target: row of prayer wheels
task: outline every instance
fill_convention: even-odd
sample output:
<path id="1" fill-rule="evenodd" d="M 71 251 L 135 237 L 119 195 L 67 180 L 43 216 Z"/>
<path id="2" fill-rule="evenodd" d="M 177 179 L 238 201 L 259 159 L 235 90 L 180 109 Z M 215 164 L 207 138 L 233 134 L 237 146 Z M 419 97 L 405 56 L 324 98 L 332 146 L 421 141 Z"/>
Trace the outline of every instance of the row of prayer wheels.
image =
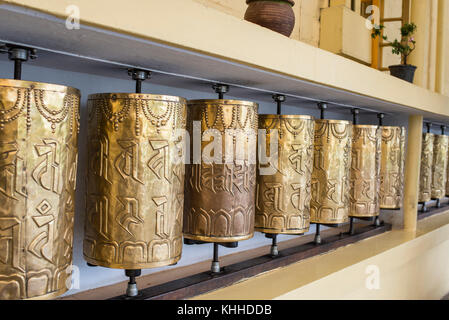
<path id="1" fill-rule="evenodd" d="M 447 196 L 449 196 L 449 170 L 448 161 L 449 153 L 449 136 L 444 135 L 444 126 L 442 127 L 443 131 L 441 135 L 430 133 L 430 124 L 428 124 L 428 132 L 423 133 L 420 171 L 419 202 L 423 204 L 423 211 L 426 211 L 425 203 L 433 199 L 438 201 Z"/>
<path id="2" fill-rule="evenodd" d="M 349 217 L 373 217 L 379 215 L 379 208 L 400 208 L 402 193 L 404 133 L 403 128 L 354 125 L 347 121 L 316 120 L 308 116 L 284 115 L 258 115 L 256 103 L 231 100 L 199 100 L 186 102 L 184 98 L 144 94 L 98 94 L 88 96 L 88 164 L 84 251 L 85 260 L 94 265 L 134 270 L 174 264 L 181 258 L 182 238 L 211 242 L 233 242 L 252 238 L 254 230 L 272 234 L 302 234 L 309 230 L 309 223 L 338 224 L 346 222 Z M 4 203 L 1 224 L 0 270 L 3 277 L 2 298 L 56 295 L 64 291 L 66 268 L 71 262 L 79 105 L 79 93 L 74 89 L 23 81 L 1 80 L 0 98 L 8 117 L 2 118 L 2 178 L 1 193 Z M 221 156 L 208 164 L 202 157 L 199 163 L 184 164 L 173 160 L 181 142 L 175 130 L 187 128 L 190 136 L 194 135 L 193 121 L 198 121 L 201 135 L 211 129 L 217 130 L 216 140 L 227 140 L 228 129 L 252 129 L 252 133 L 239 132 L 244 138 L 232 136 L 230 142 L 235 157 L 229 161 Z M 269 159 L 278 159 L 259 166 L 248 160 L 238 160 L 238 147 L 247 154 L 256 153 L 257 139 L 247 139 L 258 128 L 267 130 L 266 149 L 270 150 L 275 131 L 277 148 Z M 199 146 L 204 154 L 209 144 L 203 140 Z M 184 180 L 187 194 L 184 198 Z"/>
<path id="3" fill-rule="evenodd" d="M 138 270 L 175 264 L 181 258 L 183 238 L 201 242 L 228 243 L 250 239 L 256 230 L 268 234 L 302 234 L 309 230 L 310 223 L 334 225 L 347 222 L 348 217 L 377 217 L 380 208 L 399 209 L 402 202 L 405 128 L 355 125 L 348 121 L 315 119 L 309 116 L 293 115 L 258 115 L 258 105 L 253 102 L 230 100 L 221 99 L 188 101 L 180 97 L 140 93 L 140 84 L 148 75 L 133 72 L 137 93 L 129 94 L 118 93 L 96 94 L 88 96 L 87 189 L 86 194 L 84 256 L 89 265 L 126 269 L 130 279 L 129 295 L 135 295 L 135 276 L 139 275 Z M 0 244 L 0 299 L 48 298 L 58 296 L 67 290 L 72 261 L 79 123 L 80 91 L 70 87 L 17 80 L 0 80 Z"/>

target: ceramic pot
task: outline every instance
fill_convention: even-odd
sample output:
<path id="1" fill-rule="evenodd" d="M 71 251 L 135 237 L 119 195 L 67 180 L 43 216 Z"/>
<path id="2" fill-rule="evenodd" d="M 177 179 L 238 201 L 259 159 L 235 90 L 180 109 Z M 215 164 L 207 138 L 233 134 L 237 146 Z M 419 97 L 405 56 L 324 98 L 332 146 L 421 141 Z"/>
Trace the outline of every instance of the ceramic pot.
<path id="1" fill-rule="evenodd" d="M 410 65 L 391 65 L 393 66 L 389 66 L 391 76 L 392 75 L 393 76 L 409 82 L 413 84 L 415 72 L 417 68 L 416 66 Z"/>
<path id="2" fill-rule="evenodd" d="M 295 15 L 293 9 L 294 1 L 290 0 L 247 0 L 248 7 L 244 19 L 251 22 L 267 28 L 282 34 L 288 37 L 291 35 L 295 24 Z"/>

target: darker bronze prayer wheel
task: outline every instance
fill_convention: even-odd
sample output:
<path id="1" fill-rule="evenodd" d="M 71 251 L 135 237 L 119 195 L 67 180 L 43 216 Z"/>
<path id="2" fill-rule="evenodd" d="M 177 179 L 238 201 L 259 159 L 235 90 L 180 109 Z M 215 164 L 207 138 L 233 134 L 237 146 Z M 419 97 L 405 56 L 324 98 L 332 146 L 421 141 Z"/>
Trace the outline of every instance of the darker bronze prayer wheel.
<path id="1" fill-rule="evenodd" d="M 188 119 L 189 131 L 192 142 L 192 155 L 191 164 L 186 166 L 186 190 L 184 216 L 184 237 L 189 239 L 210 242 L 235 242 L 251 238 L 254 233 L 255 205 L 256 173 L 256 165 L 258 105 L 252 102 L 218 99 L 220 100 L 194 100 L 188 102 Z"/>
<path id="2" fill-rule="evenodd" d="M 0 80 L 0 276 L 0 300 L 9 299 L 33 299 L 54 298 L 71 288 L 73 229 L 75 206 L 75 194 L 78 146 L 80 92 L 76 89 L 58 85 L 16 80 Z"/>
<path id="3" fill-rule="evenodd" d="M 338 120 L 316 120 L 315 125 L 314 148 L 314 164 L 312 176 L 311 203 L 311 222 L 322 224 L 340 224 L 348 221 L 350 205 L 349 199 L 350 183 L 351 152 L 352 138 L 352 126 L 351 122 Z"/>
<path id="4" fill-rule="evenodd" d="M 95 94 L 89 96 L 88 105 L 88 146 L 87 203 L 85 223 L 84 256 L 87 262 L 104 267 L 126 269 L 140 269 L 170 265 L 180 260 L 182 247 L 182 217 L 184 198 L 184 162 L 179 155 L 182 146 L 186 115 L 186 103 L 184 98 L 162 95 L 140 94 Z"/>
<path id="5" fill-rule="evenodd" d="M 311 177 L 313 165 L 313 155 L 314 129 L 315 125 L 313 117 L 296 115 L 259 115 L 259 130 L 266 130 L 266 150 L 272 150 L 271 143 L 277 142 L 277 152 L 275 158 L 270 152 L 270 159 L 267 163 L 261 164 L 259 159 L 257 182 L 256 209 L 256 217 L 255 230 L 261 232 L 275 234 L 301 234 L 308 231 L 310 222 L 310 207 Z M 259 145 L 264 142 L 259 141 Z M 273 168 L 273 171 L 267 170 Z"/>
<path id="6" fill-rule="evenodd" d="M 443 135 L 435 135 L 434 143 L 433 156 L 432 173 L 431 196 L 432 199 L 441 199 L 445 196 L 446 192 L 447 173 L 448 159 L 448 152 L 449 136 Z"/>
<path id="7" fill-rule="evenodd" d="M 380 209 L 399 209 L 402 207 L 403 193 L 404 169 L 405 163 L 405 135 L 406 131 L 404 127 L 391 127 L 383 126 L 382 129 L 381 176 L 380 193 Z"/>
<path id="8" fill-rule="evenodd" d="M 367 217 L 374 217 L 378 216 L 380 212 L 379 205 L 380 171 L 381 133 L 381 127 L 369 125 L 353 125 L 352 159 L 351 164 L 351 174 L 350 209 L 349 216 L 362 218 Z"/>
<path id="9" fill-rule="evenodd" d="M 432 180 L 432 171 L 434 148 L 434 141 L 435 135 L 431 133 L 423 133 L 420 172 L 419 190 L 418 201 L 421 202 L 427 202 L 431 200 Z"/>

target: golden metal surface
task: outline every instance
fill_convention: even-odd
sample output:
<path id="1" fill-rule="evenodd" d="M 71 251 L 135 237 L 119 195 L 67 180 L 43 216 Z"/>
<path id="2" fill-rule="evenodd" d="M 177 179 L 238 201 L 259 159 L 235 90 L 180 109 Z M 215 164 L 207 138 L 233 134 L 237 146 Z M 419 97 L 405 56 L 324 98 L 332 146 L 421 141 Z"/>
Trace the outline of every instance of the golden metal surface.
<path id="1" fill-rule="evenodd" d="M 403 127 L 391 127 L 383 126 L 382 131 L 381 166 L 380 203 L 380 209 L 398 209 L 402 207 L 403 193 L 404 168 L 405 166 L 405 139 L 406 129 Z"/>
<path id="2" fill-rule="evenodd" d="M 192 124 L 193 121 L 200 121 L 200 126 L 198 130 L 201 135 L 207 130 L 216 129 L 217 136 L 210 143 L 208 138 L 202 141 L 200 147 L 203 157 L 198 161 L 186 166 L 186 190 L 184 216 L 184 237 L 190 239 L 211 242 L 233 242 L 252 238 L 254 231 L 256 175 L 256 163 L 247 159 L 237 158 L 237 151 L 255 155 L 257 147 L 257 128 L 258 120 L 257 111 L 258 107 L 257 103 L 233 100 L 195 100 L 188 102 L 188 125 L 191 138 L 195 140 Z M 209 153 L 205 151 L 216 141 L 223 140 L 220 152 L 226 149 L 227 141 L 231 142 L 233 153 L 226 161 L 225 157 L 226 151 L 222 155 L 216 154 L 218 161 L 210 162 L 204 161 L 204 155 Z M 237 131 L 232 138 L 225 132 L 228 130 L 243 130 Z M 195 154 L 195 144 L 193 146 L 191 154 Z M 241 141 L 238 147 L 236 141 Z"/>
<path id="3" fill-rule="evenodd" d="M 311 177 L 313 166 L 313 155 L 314 131 L 315 123 L 313 117 L 285 115 L 259 115 L 259 129 L 267 130 L 267 145 L 266 150 L 270 150 L 269 146 L 273 129 L 278 130 L 278 162 L 272 165 L 277 168 L 277 173 L 270 175 L 261 175 L 259 169 L 257 177 L 256 210 L 255 231 L 278 234 L 300 234 L 308 231 L 310 222 L 310 205 Z"/>
<path id="4" fill-rule="evenodd" d="M 338 224 L 346 222 L 348 219 L 350 205 L 349 201 L 351 156 L 352 134 L 352 122 L 336 120 L 316 120 L 315 125 L 314 148 L 314 164 L 312 176 L 311 203 L 311 222 L 323 224 Z"/>
<path id="5" fill-rule="evenodd" d="M 378 216 L 380 212 L 379 203 L 380 174 L 380 159 L 382 132 L 378 126 L 362 125 L 353 125 L 352 152 L 350 190 L 350 209 L 349 216 L 356 217 L 373 217 Z"/>
<path id="6" fill-rule="evenodd" d="M 15 80 L 0 80 L 0 266 L 0 299 L 19 299 L 42 298 L 59 295 L 67 291 L 70 280 L 72 257 L 74 212 L 77 163 L 80 92 L 76 89 L 57 85 Z"/>
<path id="7" fill-rule="evenodd" d="M 141 269 L 173 264 L 180 259 L 182 247 L 182 217 L 184 197 L 184 164 L 180 161 L 174 161 L 183 139 L 175 131 L 185 129 L 186 109 L 185 99 L 177 97 L 143 94 L 97 94 L 89 96 L 88 107 L 89 118 L 88 137 L 88 154 L 87 205 L 85 224 L 84 255 L 87 262 L 105 267 L 127 269 Z"/>
<path id="8" fill-rule="evenodd" d="M 432 174 L 431 195 L 432 199 L 440 199 L 444 197 L 446 193 L 447 172 L 448 160 L 448 156 L 449 136 L 443 135 L 435 135 L 434 144 L 434 149 L 432 169 Z"/>
<path id="9" fill-rule="evenodd" d="M 421 202 L 427 202 L 431 200 L 432 171 L 433 159 L 434 141 L 435 135 L 431 133 L 423 133 L 422 144 L 421 160 L 420 171 L 420 179 L 418 201 Z"/>

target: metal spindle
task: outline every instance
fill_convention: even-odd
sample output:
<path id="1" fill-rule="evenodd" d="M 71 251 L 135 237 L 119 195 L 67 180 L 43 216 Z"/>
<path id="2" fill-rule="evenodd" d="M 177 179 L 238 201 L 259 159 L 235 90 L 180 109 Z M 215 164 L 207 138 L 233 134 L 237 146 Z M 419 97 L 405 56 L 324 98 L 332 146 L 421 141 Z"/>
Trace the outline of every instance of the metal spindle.
<path id="1" fill-rule="evenodd" d="M 378 122 L 379 126 L 383 126 L 383 120 L 385 115 L 383 114 L 385 113 L 379 113 L 377 114 L 378 120 Z"/>
<path id="2" fill-rule="evenodd" d="M 218 247 L 219 249 L 219 244 L 217 243 L 213 243 L 213 259 L 211 267 L 211 272 L 214 273 L 218 273 L 220 272 L 219 257 L 219 252 Z"/>
<path id="3" fill-rule="evenodd" d="M 9 60 L 14 61 L 14 80 L 22 80 L 22 63 L 27 61 L 30 59 L 36 59 L 37 55 L 35 49 L 29 48 L 13 45 L 4 45 L 0 47 L 0 53 L 7 53 Z"/>
<path id="4" fill-rule="evenodd" d="M 128 71 L 128 75 L 131 76 L 134 81 L 136 81 L 135 93 L 142 93 L 142 82 L 151 77 L 151 72 L 149 71 L 137 69 L 129 69 Z"/>
<path id="5" fill-rule="evenodd" d="M 224 94 L 228 93 L 229 91 L 229 86 L 224 84 L 217 84 L 219 83 L 215 84 L 212 87 L 214 90 L 218 95 L 218 99 L 222 100 L 224 98 Z"/>
<path id="6" fill-rule="evenodd" d="M 131 76 L 134 81 L 136 81 L 135 93 L 142 93 L 142 82 L 150 78 L 152 72 L 138 69 L 128 69 L 128 75 Z M 138 295 L 138 290 L 136 281 L 136 277 L 141 275 L 141 269 L 136 269 L 132 270 L 128 269 L 125 271 L 125 275 L 130 278 L 127 286 L 126 295 L 129 297 L 134 297 Z"/>
<path id="7" fill-rule="evenodd" d="M 275 94 L 272 95 L 273 100 L 277 103 L 277 115 L 281 115 L 282 113 L 282 103 L 286 101 L 286 99 L 285 95 Z"/>
<path id="8" fill-rule="evenodd" d="M 353 125 L 357 125 L 358 123 L 358 116 L 360 112 L 360 109 L 357 108 L 353 108 L 351 111 L 351 112 L 353 116 Z"/>
<path id="9" fill-rule="evenodd" d="M 126 295 L 129 297 L 134 297 L 138 295 L 138 290 L 136 281 L 136 277 L 140 276 L 141 274 L 141 270 L 139 269 L 136 270 L 125 270 L 125 275 L 130 278 L 129 279 L 128 286 L 127 285 Z"/>

